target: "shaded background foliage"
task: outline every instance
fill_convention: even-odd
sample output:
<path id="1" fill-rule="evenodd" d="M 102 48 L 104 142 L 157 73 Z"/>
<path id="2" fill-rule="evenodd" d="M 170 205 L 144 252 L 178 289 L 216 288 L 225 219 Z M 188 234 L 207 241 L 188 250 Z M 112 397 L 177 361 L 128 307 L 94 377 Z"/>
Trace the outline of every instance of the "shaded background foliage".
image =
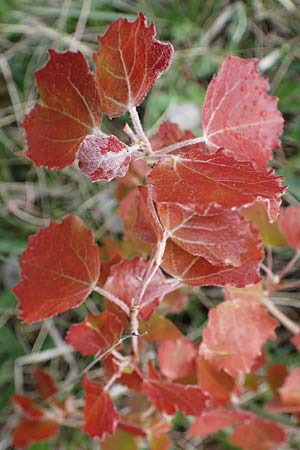
<path id="1" fill-rule="evenodd" d="M 0 426 L 4 431 L 0 449 L 8 448 L 8 428 L 14 419 L 9 399 L 14 390 L 12 378 L 16 358 L 30 353 L 61 346 L 66 331 L 72 322 L 83 319 L 88 305 L 58 317 L 54 330 L 48 334 L 51 322 L 24 327 L 16 317 L 16 302 L 9 289 L 18 279 L 18 259 L 26 244 L 28 235 L 37 231 L 39 227 L 48 224 L 50 219 L 59 219 L 67 214 L 76 213 L 92 228 L 99 243 L 106 235 L 120 236 L 122 229 L 117 213 L 117 202 L 114 196 L 114 184 L 91 183 L 74 166 L 59 173 L 37 168 L 23 157 L 24 137 L 20 123 L 36 99 L 34 72 L 46 62 L 48 48 L 81 50 L 89 59 L 97 46 L 97 34 L 102 34 L 110 22 L 121 16 L 133 21 L 140 10 L 157 25 L 159 39 L 171 41 L 175 48 L 175 56 L 171 68 L 154 86 L 140 109 L 146 130 L 151 134 L 162 120 L 171 120 L 200 134 L 201 107 L 209 80 L 227 54 L 260 58 L 259 69 L 270 78 L 271 94 L 279 97 L 279 107 L 286 120 L 282 141 L 284 151 L 277 152 L 272 164 L 279 175 L 283 175 L 289 188 L 284 200 L 289 204 L 298 204 L 300 200 L 300 154 L 299 150 L 300 122 L 300 0 L 239 1 L 203 0 L 138 0 L 129 2 L 124 0 L 48 0 L 1 0 L 0 6 L 0 254 L 1 285 L 0 300 Z M 186 311 L 172 318 L 191 339 L 199 340 L 208 309 L 220 300 L 219 289 L 200 289 L 197 297 L 192 297 Z M 178 441 L 178 448 L 191 449 L 207 449 L 230 448 L 221 434 L 217 438 L 194 443 L 187 442 L 181 435 L 185 420 L 178 414 L 175 423 L 175 437 Z M 279 336 L 281 347 L 271 343 L 268 348 L 270 361 L 280 361 L 290 365 L 299 365 L 300 357 L 285 340 L 285 334 L 282 330 Z M 92 444 L 78 430 L 64 430 L 54 448 L 92 448 Z M 122 129 L 127 117 L 103 123 L 103 129 L 125 139 Z M 54 357 L 50 362 L 52 371 L 61 380 L 68 370 L 66 362 Z M 297 320 L 297 292 L 291 292 L 284 306 L 290 316 Z M 274 263 L 281 266 L 291 255 L 285 247 L 275 250 Z M 252 409 L 259 411 L 264 398 L 253 398 Z M 51 444 L 32 445 L 31 449 L 51 449 Z M 25 367 L 26 380 L 31 380 L 31 364 Z M 299 277 L 299 269 L 290 276 Z M 79 361 L 77 370 L 85 364 Z"/>

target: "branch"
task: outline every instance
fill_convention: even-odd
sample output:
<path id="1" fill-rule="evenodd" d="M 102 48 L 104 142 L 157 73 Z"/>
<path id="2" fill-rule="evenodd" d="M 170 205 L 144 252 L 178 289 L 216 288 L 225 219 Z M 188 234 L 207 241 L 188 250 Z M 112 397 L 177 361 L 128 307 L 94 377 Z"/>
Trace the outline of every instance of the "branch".
<path id="1" fill-rule="evenodd" d="M 300 256 L 300 249 L 298 249 L 295 253 L 293 257 L 289 262 L 286 267 L 282 269 L 282 271 L 278 274 L 280 280 L 291 270 L 297 261 Z"/>
<path id="2" fill-rule="evenodd" d="M 179 142 L 162 148 L 157 151 L 155 151 L 155 156 L 160 157 L 172 152 L 180 149 L 187 146 L 191 146 L 200 143 L 205 142 L 205 138 L 203 136 L 199 137 L 198 137 Z"/>
<path id="3" fill-rule="evenodd" d="M 144 131 L 137 111 L 135 107 L 134 107 L 129 110 L 129 111 L 131 118 L 135 131 L 140 140 L 145 144 L 147 151 L 148 154 L 152 153 L 152 150 L 150 142 Z"/>
<path id="4" fill-rule="evenodd" d="M 267 308 L 270 313 L 289 331 L 294 335 L 296 335 L 300 333 L 300 327 L 281 311 L 268 297 L 264 297 L 263 302 Z"/>
<path id="5" fill-rule="evenodd" d="M 128 306 L 120 299 L 104 289 L 99 286 L 95 286 L 93 290 L 97 292 L 119 307 L 129 318 L 130 316 L 130 310 Z"/>

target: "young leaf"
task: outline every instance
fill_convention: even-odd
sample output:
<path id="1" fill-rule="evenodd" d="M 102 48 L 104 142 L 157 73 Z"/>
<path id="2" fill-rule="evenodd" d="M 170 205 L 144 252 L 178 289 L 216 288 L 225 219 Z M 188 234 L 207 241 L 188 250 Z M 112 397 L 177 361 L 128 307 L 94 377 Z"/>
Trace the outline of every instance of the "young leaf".
<path id="1" fill-rule="evenodd" d="M 241 263 L 241 255 L 247 252 L 248 247 L 253 245 L 253 232 L 249 223 L 236 211 L 229 211 L 216 208 L 212 208 L 205 214 L 197 214 L 194 209 L 189 207 L 172 203 L 158 203 L 157 208 L 160 221 L 174 243 L 190 254 L 203 257 L 210 263 L 214 265 L 228 265 L 239 266 Z"/>
<path id="2" fill-rule="evenodd" d="M 210 310 L 209 315 L 208 323 L 203 333 L 203 339 L 199 351 L 209 363 L 233 376 L 239 373 L 246 373 L 250 371 L 257 356 L 261 354 L 263 345 L 267 339 L 275 339 L 275 329 L 278 325 L 278 322 L 268 314 L 266 307 L 258 301 L 247 301 L 236 299 L 231 301 L 229 300 L 222 303 Z"/>
<path id="3" fill-rule="evenodd" d="M 35 379 L 37 391 L 38 391 L 40 395 L 43 400 L 47 400 L 47 398 L 52 396 L 56 394 L 57 392 L 57 388 L 55 385 L 53 378 L 45 371 L 39 367 L 37 367 L 35 371 Z"/>
<path id="4" fill-rule="evenodd" d="M 169 155 L 154 167 L 148 178 L 151 193 L 156 203 L 166 202 L 175 203 L 192 208 L 199 214 L 205 213 L 213 206 L 218 206 L 228 209 L 235 209 L 258 202 L 263 203 L 267 210 L 271 221 L 276 220 L 279 211 L 280 199 L 286 188 L 280 186 L 281 177 L 274 177 L 274 171 L 264 169 L 256 170 L 251 162 L 239 162 L 221 150 L 212 155 L 207 155 L 193 150 L 188 152 L 175 155 Z"/>
<path id="5" fill-rule="evenodd" d="M 116 315 L 109 312 L 105 312 L 97 315 L 88 314 L 84 322 L 72 325 L 67 334 L 66 341 L 67 344 L 72 346 L 84 356 L 90 355 L 94 355 L 105 350 L 118 340 L 122 334 L 123 328 L 121 320 Z"/>
<path id="6" fill-rule="evenodd" d="M 195 345 L 185 337 L 175 340 L 165 340 L 160 343 L 158 347 L 158 353 L 157 357 L 160 370 L 163 375 L 170 380 L 174 380 L 185 377 L 194 373 L 195 371 L 195 360 L 197 353 Z"/>
<path id="7" fill-rule="evenodd" d="M 126 19 L 121 18 L 112 23 L 104 35 L 99 37 L 100 47 L 98 51 L 94 56 L 95 72 L 102 100 L 103 112 L 112 117 L 120 116 L 130 109 L 140 104 L 157 78 L 169 67 L 173 53 L 173 46 L 168 43 L 163 43 L 155 39 L 156 30 L 152 22 L 147 27 L 147 18 L 141 12 L 133 23 Z"/>
<path id="8" fill-rule="evenodd" d="M 13 430 L 12 435 L 12 443 L 15 448 L 24 448 L 33 443 L 46 441 L 58 433 L 59 429 L 59 424 L 52 420 L 30 420 L 26 418 L 22 418 L 17 424 Z"/>
<path id="9" fill-rule="evenodd" d="M 29 244 L 22 256 L 20 263 L 22 271 L 21 281 L 12 290 L 19 299 L 22 312 L 20 316 L 26 323 L 31 323 L 48 318 L 80 305 L 92 291 L 94 286 L 98 282 L 100 267 L 99 250 L 89 229 L 85 228 L 80 218 L 71 214 L 60 223 L 52 221 L 48 227 L 40 229 L 37 234 L 29 238 Z"/>
<path id="10" fill-rule="evenodd" d="M 105 136 L 88 135 L 84 139 L 79 148 L 78 156 L 79 166 L 82 172 L 89 176 L 93 182 L 104 180 L 110 181 L 117 177 L 122 177 L 127 173 L 131 159 L 131 155 L 128 147 L 122 142 L 114 136 Z"/>
<path id="11" fill-rule="evenodd" d="M 93 133 L 93 129 L 97 129 L 101 123 L 101 100 L 96 82 L 83 55 L 79 52 L 75 53 L 70 51 L 60 53 L 49 49 L 50 59 L 46 65 L 35 74 L 42 103 L 36 105 L 26 117 L 23 124 L 26 134 L 28 149 L 25 155 L 34 161 L 36 165 L 62 169 L 73 164 L 80 144 L 86 135 Z"/>
<path id="12" fill-rule="evenodd" d="M 279 390 L 280 396 L 283 404 L 289 406 L 300 406 L 300 369 L 298 368 L 292 370 L 290 374 L 285 378 L 283 386 Z"/>
<path id="13" fill-rule="evenodd" d="M 84 431 L 89 434 L 90 437 L 98 437 L 102 440 L 108 434 L 113 434 L 117 426 L 119 419 L 119 415 L 113 403 L 109 394 L 101 384 L 90 380 L 86 374 L 83 383 L 85 393 L 84 414 L 85 418 Z"/>
<path id="14" fill-rule="evenodd" d="M 283 118 L 277 107 L 277 98 L 267 95 L 269 84 L 267 78 L 260 77 L 259 73 L 256 68 L 258 60 L 254 59 L 247 60 L 227 55 L 218 73 L 209 84 L 202 112 L 202 119 L 203 133 L 209 150 L 213 154 L 219 147 L 226 148 L 238 161 L 251 161 L 257 167 L 264 168 L 267 162 L 272 156 L 272 150 L 280 147 L 280 137 L 283 127 Z"/>
<path id="15" fill-rule="evenodd" d="M 205 259 L 199 256 L 195 256 L 185 251 L 175 244 L 172 240 L 168 240 L 162 264 L 162 268 L 169 274 L 181 280 L 182 283 L 194 286 L 205 286 L 212 285 L 223 286 L 227 284 L 231 284 L 235 286 L 241 287 L 261 281 L 258 273 L 263 257 L 263 253 L 259 240 L 253 240 L 253 244 L 249 247 L 248 251 L 241 256 L 241 265 L 237 267 L 228 265 L 212 265 Z"/>
<path id="16" fill-rule="evenodd" d="M 286 433 L 282 426 L 274 422 L 254 417 L 252 420 L 241 423 L 237 426 L 230 438 L 230 442 L 235 446 L 240 447 L 244 450 L 271 450 L 277 448 L 281 444 L 287 441 L 288 438 Z"/>
<path id="17" fill-rule="evenodd" d="M 300 248 L 300 206 L 298 205 L 296 206 L 289 206 L 280 210 L 279 223 L 280 228 L 288 242 L 296 251 Z"/>
<path id="18" fill-rule="evenodd" d="M 208 411 L 203 412 L 201 416 L 196 418 L 189 430 L 189 435 L 192 437 L 200 437 L 204 438 L 223 429 L 228 427 L 237 425 L 243 422 L 252 418 L 253 414 L 249 412 L 244 411 L 237 409 L 218 408 Z"/>
<path id="19" fill-rule="evenodd" d="M 14 394 L 11 400 L 19 406 L 29 419 L 38 419 L 42 417 L 43 417 L 44 413 L 43 411 L 38 405 L 30 396 L 19 394 Z"/>

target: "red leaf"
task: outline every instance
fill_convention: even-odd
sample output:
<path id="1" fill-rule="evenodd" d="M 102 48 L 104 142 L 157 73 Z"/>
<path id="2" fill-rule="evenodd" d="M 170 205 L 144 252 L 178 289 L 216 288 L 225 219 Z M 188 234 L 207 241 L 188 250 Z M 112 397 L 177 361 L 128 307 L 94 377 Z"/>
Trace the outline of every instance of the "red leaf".
<path id="1" fill-rule="evenodd" d="M 73 325 L 67 333 L 66 342 L 69 345 L 73 346 L 75 350 L 80 352 L 83 356 L 94 355 L 105 350 L 118 340 L 122 334 L 123 328 L 122 323 L 117 316 L 109 312 L 105 312 L 97 315 L 88 314 L 84 322 Z"/>
<path id="2" fill-rule="evenodd" d="M 59 429 L 59 424 L 52 420 L 34 420 L 34 421 L 24 418 L 19 421 L 14 429 L 12 434 L 12 438 L 13 446 L 17 448 L 24 448 L 33 443 L 46 441 L 58 433 Z"/>
<path id="3" fill-rule="evenodd" d="M 275 339 L 275 334 L 274 330 L 278 326 L 278 322 L 268 314 L 266 307 L 259 302 L 254 301 L 248 302 L 237 299 L 230 301 L 226 301 L 220 304 L 216 307 L 210 310 L 209 315 L 208 323 L 203 332 L 203 340 L 199 349 L 200 354 L 218 369 L 224 369 L 229 375 L 234 375 L 240 372 L 245 373 L 250 371 L 257 356 L 261 354 L 263 345 L 267 339 Z"/>
<path id="4" fill-rule="evenodd" d="M 35 74 L 41 98 L 42 104 L 36 105 L 26 117 L 23 123 L 26 134 L 28 148 L 26 155 L 35 162 L 36 166 L 44 166 L 61 169 L 70 165 L 74 162 L 79 145 L 86 135 L 93 133 L 93 129 L 97 129 L 101 123 L 101 101 L 97 85 L 84 57 L 80 52 L 74 53 L 70 51 L 59 53 L 54 50 L 49 50 L 50 59 L 46 65 Z"/>
<path id="5" fill-rule="evenodd" d="M 225 428 L 236 425 L 252 418 L 254 414 L 240 410 L 236 410 L 221 408 L 205 411 L 201 416 L 196 418 L 189 430 L 190 437 L 200 437 L 204 438 Z"/>
<path id="6" fill-rule="evenodd" d="M 230 401 L 232 392 L 235 386 L 235 381 L 232 377 L 222 370 L 217 369 L 204 358 L 199 354 L 196 361 L 197 365 L 198 384 L 202 391 L 210 397 L 212 405 L 227 405 Z"/>
<path id="7" fill-rule="evenodd" d="M 43 417 L 44 413 L 43 411 L 34 400 L 30 397 L 26 395 L 18 394 L 13 395 L 13 396 L 11 400 L 19 406 L 29 419 L 37 419 Z"/>
<path id="8" fill-rule="evenodd" d="M 195 370 L 195 360 L 197 353 L 196 346 L 185 337 L 175 340 L 166 340 L 160 343 L 158 347 L 158 353 L 157 357 L 160 370 L 163 375 L 171 380 L 174 380 L 185 377 L 192 374 Z"/>
<path id="9" fill-rule="evenodd" d="M 171 240 L 168 239 L 162 265 L 163 269 L 169 274 L 179 279 L 185 284 L 193 286 L 203 286 L 212 285 L 223 286 L 227 284 L 231 284 L 237 286 L 242 287 L 248 284 L 259 282 L 260 278 L 258 271 L 263 258 L 263 253 L 259 241 L 253 241 L 253 244 L 246 253 L 241 256 L 242 262 L 240 266 L 236 267 L 228 265 L 212 265 L 205 259 L 191 254 L 183 250 Z"/>
<path id="10" fill-rule="evenodd" d="M 40 395 L 43 400 L 47 400 L 47 398 L 52 396 L 56 394 L 57 393 L 57 389 L 54 382 L 52 377 L 45 371 L 39 367 L 37 367 L 35 371 L 35 376 L 36 386 L 38 391 Z"/>
<path id="11" fill-rule="evenodd" d="M 173 53 L 173 48 L 171 44 L 161 42 L 155 39 L 156 30 L 152 21 L 147 28 L 147 18 L 141 12 L 133 23 L 126 19 L 121 18 L 113 22 L 108 28 L 104 36 L 98 38 L 100 43 L 100 48 L 94 56 L 95 71 L 98 82 L 104 112 L 111 117 L 116 117 L 121 115 L 131 108 L 140 104 L 157 78 L 169 67 Z"/>
<path id="12" fill-rule="evenodd" d="M 136 232 L 142 240 L 152 245 L 156 245 L 157 241 L 161 239 L 163 234 L 163 230 L 160 222 L 157 215 L 153 201 L 149 192 L 149 189 L 145 186 L 139 186 L 138 191 L 139 197 L 136 222 L 134 228 Z"/>
<path id="13" fill-rule="evenodd" d="M 274 364 L 270 367 L 268 369 L 266 375 L 266 380 L 271 389 L 275 395 L 278 395 L 278 389 L 283 385 L 284 381 L 288 374 L 288 369 L 286 368 L 288 367 L 283 364 L 277 363 L 279 364 Z"/>
<path id="14" fill-rule="evenodd" d="M 87 135 L 81 144 L 78 152 L 79 168 L 94 182 L 101 180 L 105 180 L 110 181 L 117 177 L 122 177 L 127 173 L 131 158 L 130 150 L 126 145 L 114 136 L 105 136 Z"/>
<path id="15" fill-rule="evenodd" d="M 83 384 L 85 393 L 84 414 L 85 418 L 84 431 L 89 434 L 90 437 L 99 437 L 101 440 L 105 438 L 106 434 L 113 434 L 117 426 L 119 419 L 119 415 L 108 393 L 100 383 L 90 381 L 87 375 L 84 378 Z"/>
<path id="16" fill-rule="evenodd" d="M 121 429 L 134 436 L 138 436 L 145 437 L 147 436 L 144 430 L 141 428 L 137 426 L 124 421 L 120 421 L 118 425 L 118 429 Z"/>
<path id="17" fill-rule="evenodd" d="M 283 386 L 279 390 L 280 396 L 282 401 L 284 405 L 291 406 L 300 406 L 300 369 L 296 368 L 285 378 Z"/>
<path id="18" fill-rule="evenodd" d="M 22 256 L 20 263 L 22 271 L 21 281 L 14 287 L 13 291 L 20 301 L 21 317 L 27 323 L 32 323 L 55 315 L 80 305 L 92 291 L 94 286 L 98 282 L 100 268 L 99 249 L 95 244 L 91 231 L 84 226 L 80 218 L 71 214 L 59 224 L 52 221 L 48 227 L 40 229 L 37 234 L 29 238 L 29 244 Z"/>
<path id="19" fill-rule="evenodd" d="M 288 438 L 286 433 L 280 425 L 274 422 L 254 417 L 252 420 L 239 424 L 231 436 L 230 441 L 234 446 L 240 447 L 244 450 L 270 450 L 278 448 L 279 444 L 286 442 Z"/>
<path id="20" fill-rule="evenodd" d="M 200 415 L 206 405 L 206 397 L 198 386 L 190 385 L 184 385 L 161 380 L 158 374 L 151 365 L 149 368 L 149 377 L 144 380 L 142 390 L 150 402 L 152 402 L 157 409 L 171 415 L 175 414 L 178 410 L 188 415 Z"/>
<path id="21" fill-rule="evenodd" d="M 160 124 L 158 131 L 150 140 L 152 150 L 157 151 L 164 147 L 187 140 L 195 138 L 195 135 L 189 130 L 181 130 L 179 126 L 175 123 L 169 122 L 164 122 Z M 205 150 L 205 145 L 200 143 L 180 148 L 180 152 L 187 150 Z M 178 153 L 178 151 L 171 153 Z"/>
<path id="22" fill-rule="evenodd" d="M 273 221 L 277 218 L 280 202 L 280 198 L 286 188 L 280 186 L 281 177 L 274 177 L 274 170 L 258 170 L 249 162 L 241 162 L 234 160 L 231 156 L 227 156 L 223 150 L 220 150 L 213 155 L 207 155 L 196 151 L 192 151 L 176 155 L 169 155 L 156 165 L 148 177 L 153 198 L 158 203 L 164 202 L 175 203 L 191 208 L 199 214 L 205 213 L 213 206 L 220 206 L 226 209 L 233 209 L 259 202 L 263 203 L 267 209 L 270 220 Z"/>
<path id="23" fill-rule="evenodd" d="M 130 308 L 132 300 L 136 295 L 149 262 L 137 257 L 130 260 L 124 260 L 112 267 L 110 274 L 103 288 L 125 302 Z M 159 304 L 164 294 L 168 292 L 168 285 L 162 272 L 158 270 L 153 277 L 146 290 L 141 303 L 142 305 L 146 302 L 149 304 L 141 309 L 141 317 L 144 319 L 148 319 Z"/>
<path id="24" fill-rule="evenodd" d="M 269 84 L 267 78 L 260 77 L 259 73 L 256 68 L 258 60 L 254 59 L 245 60 L 237 57 L 227 56 L 218 73 L 209 84 L 202 112 L 203 133 L 208 147 L 211 153 L 215 152 L 219 147 L 225 147 L 237 160 L 253 162 L 258 167 L 264 168 L 266 163 L 272 156 L 272 150 L 280 147 L 280 137 L 283 127 L 283 118 L 277 107 L 277 98 L 267 95 Z"/>
<path id="25" fill-rule="evenodd" d="M 214 265 L 228 265 L 239 266 L 241 263 L 241 254 L 246 253 L 248 248 L 253 245 L 254 235 L 250 224 L 236 211 L 228 211 L 217 208 L 212 208 L 205 214 L 197 214 L 194 209 L 172 203 L 158 203 L 157 208 L 161 223 L 168 232 L 170 238 L 180 247 L 192 255 L 201 256 Z"/>
<path id="26" fill-rule="evenodd" d="M 158 343 L 164 340 L 175 340 L 183 338 L 183 336 L 181 332 L 171 320 L 164 316 L 156 314 L 153 314 L 150 319 L 146 322 L 141 324 L 141 331 L 146 331 L 147 333 L 143 338 L 148 341 L 158 342 Z"/>
<path id="27" fill-rule="evenodd" d="M 288 242 L 292 247 L 296 250 L 300 248 L 300 206 L 299 205 L 295 206 L 289 206 L 285 208 L 281 208 L 279 220 L 279 224 L 280 228 Z"/>

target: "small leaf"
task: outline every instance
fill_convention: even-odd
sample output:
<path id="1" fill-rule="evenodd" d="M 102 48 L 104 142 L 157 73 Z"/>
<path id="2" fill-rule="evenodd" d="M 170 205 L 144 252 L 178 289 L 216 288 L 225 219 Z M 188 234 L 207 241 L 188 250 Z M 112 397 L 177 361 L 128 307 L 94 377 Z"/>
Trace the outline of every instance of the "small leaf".
<path id="1" fill-rule="evenodd" d="M 281 208 L 279 220 L 279 224 L 280 228 L 288 242 L 296 251 L 300 248 L 300 206 L 298 205 L 296 206 L 289 206 L 285 208 Z"/>
<path id="2" fill-rule="evenodd" d="M 122 322 L 117 316 L 109 312 L 105 312 L 97 315 L 88 314 L 84 322 L 72 325 L 72 326 L 68 332 L 66 339 L 66 343 L 72 346 L 84 356 L 91 355 L 95 355 L 100 352 L 103 352 L 119 339 L 123 330 Z"/>
<path id="3" fill-rule="evenodd" d="M 41 368 L 37 367 L 35 371 L 35 375 L 36 387 L 40 395 L 43 400 L 47 400 L 47 398 L 52 396 L 56 394 L 57 392 L 57 387 L 56 387 L 53 379 L 50 375 L 50 374 L 45 371 Z"/>
<path id="4" fill-rule="evenodd" d="M 160 370 L 163 375 L 170 380 L 174 380 L 185 377 L 194 373 L 195 371 L 195 360 L 197 353 L 195 345 L 185 337 L 175 340 L 164 340 L 159 344 L 157 357 Z"/>
<path id="5" fill-rule="evenodd" d="M 300 369 L 297 368 L 292 370 L 290 374 L 287 375 L 282 386 L 279 390 L 280 396 L 282 401 L 284 405 L 291 406 L 300 406 Z"/>
<path id="6" fill-rule="evenodd" d="M 169 122 L 164 122 L 160 124 L 160 125 L 155 135 L 150 139 L 151 146 L 153 151 L 156 151 L 173 144 L 192 139 L 196 137 L 190 130 L 181 130 L 179 126 L 175 123 Z M 172 154 L 187 150 L 192 150 L 205 151 L 205 145 L 200 143 L 181 148 Z"/>
<path id="7" fill-rule="evenodd" d="M 155 39 L 156 30 L 152 22 L 147 27 L 147 18 L 140 12 L 135 22 L 130 22 L 126 19 L 120 18 L 111 24 L 104 35 L 99 37 L 100 47 L 98 51 L 94 56 L 95 72 L 102 100 L 103 111 L 111 117 L 116 117 L 121 115 L 131 108 L 140 104 L 157 78 L 169 67 L 173 53 L 173 48 L 171 44 L 161 42 Z"/>
<path id="8" fill-rule="evenodd" d="M 12 440 L 14 448 L 24 448 L 33 443 L 46 441 L 58 433 L 59 429 L 59 424 L 52 420 L 30 420 L 26 418 L 22 418 L 17 424 L 13 430 L 12 435 Z"/>
<path id="9" fill-rule="evenodd" d="M 79 166 L 82 172 L 89 176 L 93 182 L 104 180 L 110 181 L 117 177 L 122 177 L 127 173 L 131 158 L 130 150 L 126 145 L 114 136 L 103 136 L 87 135 L 84 139 L 79 148 L 78 156 Z"/>
<path id="10" fill-rule="evenodd" d="M 35 162 L 37 166 L 46 166 L 51 169 L 56 168 L 61 169 L 71 165 L 75 160 L 76 154 L 80 144 L 86 135 L 92 134 L 94 129 L 98 129 L 101 123 L 101 100 L 96 82 L 83 55 L 79 52 L 75 53 L 70 51 L 61 53 L 49 49 L 50 59 L 46 65 L 35 74 L 42 103 L 36 105 L 26 117 L 23 124 L 26 134 L 28 148 L 26 155 Z"/>
<path id="11" fill-rule="evenodd" d="M 260 76 L 256 68 L 258 59 L 244 59 L 227 55 L 218 73 L 209 84 L 202 112 L 202 123 L 204 136 L 209 149 L 212 154 L 220 147 L 225 148 L 239 161 L 250 161 L 258 167 L 263 168 L 272 156 L 272 150 L 280 148 L 279 137 L 282 133 L 284 120 L 277 107 L 278 98 L 267 95 L 269 84 L 267 78 Z"/>
<path id="12" fill-rule="evenodd" d="M 99 278 L 100 267 L 99 250 L 89 229 L 85 228 L 80 218 L 71 214 L 59 224 L 53 221 L 45 228 L 41 228 L 37 234 L 29 238 L 29 244 L 22 256 L 20 263 L 22 271 L 21 281 L 14 287 L 13 291 L 20 301 L 21 317 L 27 323 L 31 323 L 48 318 L 78 306 L 88 297 Z"/>
<path id="13" fill-rule="evenodd" d="M 30 397 L 26 395 L 18 394 L 14 394 L 11 400 L 19 406 L 29 419 L 38 419 L 42 417 L 43 417 L 44 413 L 43 411 L 34 400 Z"/>
<path id="14" fill-rule="evenodd" d="M 85 423 L 83 428 L 86 433 L 88 433 L 91 438 L 98 437 L 102 440 L 108 434 L 113 434 L 117 426 L 119 419 L 119 415 L 108 393 L 102 385 L 102 384 L 89 380 L 88 376 L 85 375 L 83 383 L 85 394 L 84 413 L 85 419 Z"/>

